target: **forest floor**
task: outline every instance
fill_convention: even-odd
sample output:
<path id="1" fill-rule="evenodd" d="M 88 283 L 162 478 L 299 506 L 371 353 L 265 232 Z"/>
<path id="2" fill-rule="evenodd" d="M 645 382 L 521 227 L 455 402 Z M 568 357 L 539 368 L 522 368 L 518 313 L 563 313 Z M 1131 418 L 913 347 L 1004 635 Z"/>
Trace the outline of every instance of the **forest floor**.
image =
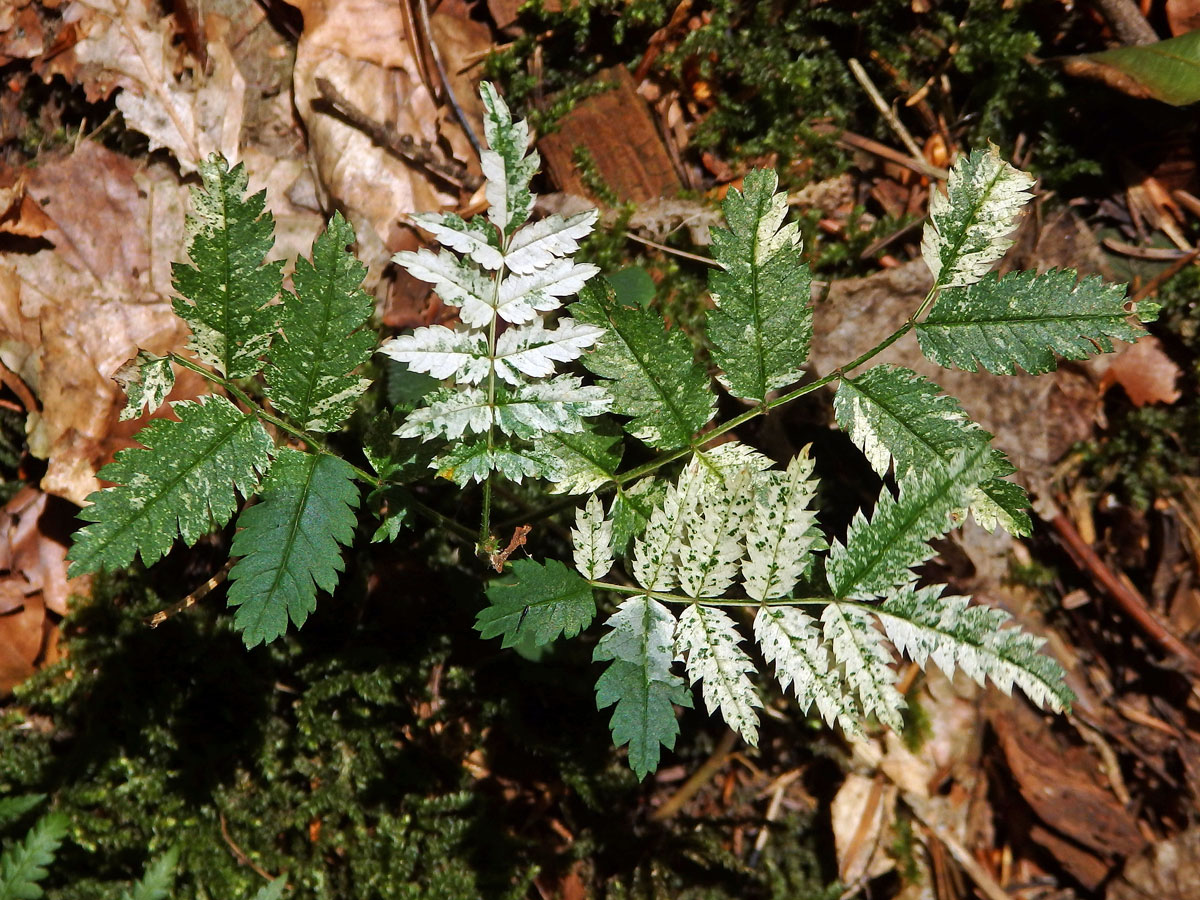
<path id="1" fill-rule="evenodd" d="M 1161 102 L 1093 52 L 1200 30 L 1200 2 L 1024 0 L 740 3 L 724 0 L 81 0 L 0 0 L 0 798 L 38 792 L 71 819 L 70 837 L 44 884 L 48 898 L 118 898 L 156 855 L 182 847 L 176 896 L 235 900 L 282 873 L 295 898 L 843 898 L 1198 898 L 1200 891 L 1200 129 L 1195 107 Z M 754 167 L 774 167 L 805 237 L 804 255 L 819 282 L 811 372 L 822 376 L 897 325 L 925 296 L 919 241 L 929 201 L 956 156 L 991 141 L 1040 183 L 1002 269 L 1069 268 L 1121 282 L 1164 307 L 1148 338 L 1043 378 L 946 374 L 899 347 L 889 358 L 939 381 L 995 437 L 1035 499 L 1034 535 L 1020 540 L 967 527 L 922 572 L 1012 614 L 1064 667 L 1077 700 L 1070 716 L 1051 717 L 994 689 L 907 669 L 908 730 L 852 743 L 787 702 L 771 703 L 756 750 L 699 710 L 682 710 L 682 737 L 659 771 L 640 784 L 624 766 L 594 702 L 590 647 L 554 647 L 535 660 L 480 640 L 471 626 L 482 599 L 478 568 L 435 530 L 408 531 L 392 545 L 357 541 L 342 584 L 299 634 L 247 653 L 231 627 L 221 584 L 231 528 L 175 551 L 158 567 L 68 581 L 64 553 L 97 473 L 145 422 L 118 420 L 125 399 L 111 375 L 141 347 L 161 354 L 184 346 L 187 330 L 172 311 L 172 262 L 184 258 L 184 216 L 198 161 L 214 150 L 241 161 L 278 222 L 274 259 L 305 254 L 332 209 L 354 223 L 383 333 L 450 320 L 453 311 L 389 261 L 422 241 L 404 214 L 437 209 L 479 212 L 480 79 L 494 80 L 539 135 L 541 211 L 600 205 L 603 225 L 581 254 L 696 340 L 720 199 Z M 830 396 L 737 435 L 780 460 L 811 442 L 829 450 L 833 532 L 879 492 L 879 480 L 832 425 Z M 180 377 L 172 400 L 199 396 L 205 385 Z M 143 620 L 164 608 L 173 613 L 153 630 Z"/>

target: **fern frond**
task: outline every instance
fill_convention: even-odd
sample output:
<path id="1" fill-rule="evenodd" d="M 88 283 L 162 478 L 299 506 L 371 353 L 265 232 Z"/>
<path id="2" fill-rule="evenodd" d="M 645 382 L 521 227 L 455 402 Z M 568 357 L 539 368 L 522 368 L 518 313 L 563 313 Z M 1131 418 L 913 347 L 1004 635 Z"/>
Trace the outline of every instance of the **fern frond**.
<path id="1" fill-rule="evenodd" d="M 612 523 L 606 519 L 602 503 L 594 494 L 584 506 L 576 509 L 576 527 L 572 529 L 573 553 L 576 569 L 586 578 L 593 580 L 603 578 L 611 569 L 614 563 L 612 547 Z"/>
<path id="2" fill-rule="evenodd" d="M 552 485 L 551 492 L 557 494 L 582 494 L 594 491 L 614 478 L 622 458 L 624 445 L 619 432 L 603 431 L 589 424 L 581 432 L 572 434 L 552 433 L 545 435 L 540 442 L 559 459 L 562 465 L 559 480 Z"/>
<path id="3" fill-rule="evenodd" d="M 530 639 L 535 646 L 542 646 L 563 636 L 571 638 L 587 627 L 595 617 L 596 611 L 592 588 L 584 579 L 557 560 L 548 560 L 544 565 L 528 558 L 513 561 L 511 576 L 491 581 L 486 592 L 490 605 L 478 613 L 475 627 L 485 639 L 502 636 L 502 647 L 507 648 Z"/>
<path id="4" fill-rule="evenodd" d="M 118 417 L 122 421 L 138 418 L 145 411 L 151 414 L 160 407 L 174 386 L 175 380 L 174 370 L 169 357 L 160 357 L 143 350 L 138 352 L 134 359 L 121 366 L 113 376 L 126 395 L 128 401 Z"/>
<path id="5" fill-rule="evenodd" d="M 1036 704 L 1059 712 L 1069 709 L 1074 696 L 1065 683 L 1065 673 L 1054 659 L 1039 651 L 1045 640 L 1013 628 L 1005 628 L 1011 617 L 1005 611 L 984 606 L 969 606 L 969 598 L 951 595 L 943 596 L 944 584 L 918 588 L 908 585 L 891 593 L 883 604 L 873 610 L 896 649 L 924 668 L 929 658 L 949 676 L 959 667 L 982 686 L 988 677 L 1008 695 L 1014 683 Z"/>
<path id="6" fill-rule="evenodd" d="M 884 486 L 870 522 L 859 512 L 850 527 L 845 545 L 834 541 L 827 564 L 828 582 L 835 596 L 841 598 L 870 599 L 909 579 L 909 568 L 927 560 L 934 552 L 926 541 L 946 533 L 953 525 L 951 514 L 966 507 L 970 492 L 987 477 L 991 450 L 983 444 L 957 453 L 947 465 L 930 465 L 900 481 L 900 496 L 896 500 Z"/>
<path id="7" fill-rule="evenodd" d="M 306 430 L 326 432 L 336 430 L 348 417 L 371 381 L 348 374 L 368 360 L 376 344 L 376 335 L 366 327 L 375 304 L 360 286 L 367 268 L 345 249 L 356 241 L 353 227 L 336 212 L 327 227 L 314 243 L 311 262 L 299 257 L 293 277 L 296 294 L 285 291 L 279 317 L 283 336 L 274 341 L 266 374 L 269 397 L 274 405 Z"/>
<path id="8" fill-rule="evenodd" d="M 1009 236 L 1015 228 L 1017 215 L 1032 196 L 1033 178 L 1003 161 L 995 144 L 985 150 L 977 150 L 959 160 L 950 170 L 946 195 L 934 190 L 931 195 L 928 220 L 923 233 L 922 254 L 935 279 L 935 289 L 968 285 L 981 279 L 1013 243 Z"/>
<path id="9" fill-rule="evenodd" d="M 799 578 L 808 572 L 813 562 L 812 550 L 824 548 L 825 543 L 815 524 L 816 513 L 807 507 L 816 494 L 817 482 L 812 476 L 814 465 L 807 446 L 789 464 L 785 473 L 770 473 L 765 479 L 765 487 L 755 500 L 754 513 L 745 537 L 746 554 L 741 566 L 746 594 L 752 599 L 762 601 L 787 596 Z"/>
<path id="10" fill-rule="evenodd" d="M 91 523 L 76 533 L 69 555 L 71 576 L 129 565 L 138 553 L 147 566 L 166 554 L 178 534 L 189 547 L 214 526 L 224 526 L 238 505 L 235 490 L 246 498 L 254 493 L 261 475 L 269 466 L 273 443 L 256 417 L 246 415 L 222 397 L 210 396 L 203 402 L 178 402 L 173 407 L 179 421 L 157 419 L 137 435 L 144 448 L 123 449 L 98 475 L 118 486 L 97 491 L 88 498 L 92 503 L 78 514 Z"/>
<path id="11" fill-rule="evenodd" d="M 1031 374 L 1049 373 L 1057 367 L 1055 353 L 1069 359 L 1083 359 L 1094 353 L 1112 351 L 1111 338 L 1135 342 L 1146 332 L 1132 322 L 1124 304 L 1125 286 L 1105 283 L 1095 275 L 1076 281 L 1076 273 L 1070 270 L 1052 270 L 1040 276 L 1033 272 L 1015 272 L 1001 278 L 992 274 L 968 288 L 944 291 L 925 320 L 914 326 L 922 352 L 938 365 L 976 371 L 979 366 L 994 374 L 1014 374 L 1018 366 Z"/>
<path id="12" fill-rule="evenodd" d="M 177 847 L 173 847 L 148 865 L 142 878 L 134 884 L 130 891 L 123 892 L 123 900 L 166 900 L 173 888 L 179 852 Z"/>
<path id="13" fill-rule="evenodd" d="M 822 618 L 825 637 L 836 661 L 842 666 L 847 684 L 857 693 L 864 716 L 874 715 L 883 723 L 897 732 L 903 729 L 901 710 L 907 705 L 895 686 L 895 673 L 891 667 L 891 657 L 884 644 L 884 635 L 874 627 L 871 612 L 855 604 L 832 602 L 825 607 Z"/>
<path id="14" fill-rule="evenodd" d="M 626 599 L 606 623 L 611 630 L 600 639 L 592 656 L 595 661 L 611 661 L 596 685 L 598 710 L 616 704 L 610 723 L 615 746 L 629 745 L 628 764 L 640 780 L 658 767 L 661 746 L 673 749 L 679 730 L 672 704 L 691 708 L 692 701 L 684 680 L 670 671 L 674 656 L 675 617 L 662 604 L 648 597 L 637 596 Z"/>
<path id="15" fill-rule="evenodd" d="M 45 800 L 46 794 L 28 794 L 4 797 L 0 797 L 0 829 L 16 821 Z"/>
<path id="16" fill-rule="evenodd" d="M 742 191 L 730 190 L 723 204 L 729 229 L 712 229 L 714 257 L 724 270 L 710 273 L 709 286 L 716 308 L 708 314 L 708 334 L 713 346 L 713 357 L 724 372 L 717 378 L 734 396 L 765 403 L 768 392 L 800 378 L 812 335 L 809 270 L 800 261 L 800 237 L 796 223 L 783 225 L 788 210 L 786 192 L 775 193 L 778 179 L 773 171 L 757 170 L 745 176 Z"/>
<path id="17" fill-rule="evenodd" d="M 881 364 L 854 378 L 843 378 L 833 402 L 837 421 L 867 458 L 878 475 L 884 476 L 894 459 L 896 478 L 902 478 L 926 464 L 931 455 L 948 463 L 956 452 L 990 442 L 993 436 L 971 421 L 954 398 L 940 393 L 938 386 L 908 369 Z M 991 531 L 1000 523 L 1015 534 L 1029 534 L 1028 499 L 1021 487 L 1001 478 L 1014 470 L 1000 451 L 993 451 L 991 476 L 971 493 L 970 508 L 978 523 Z"/>
<path id="18" fill-rule="evenodd" d="M 612 411 L 632 418 L 625 428 L 635 437 L 661 451 L 685 446 L 694 434 L 710 420 L 715 410 L 715 397 L 709 387 L 709 380 L 703 368 L 695 361 L 690 342 L 680 331 L 666 332 L 661 319 L 653 313 L 621 306 L 609 284 L 601 281 L 591 283 L 582 290 L 571 311 L 577 320 L 604 328 L 607 332 L 592 352 L 583 357 L 583 364 L 596 375 L 609 380 L 606 386 L 613 397 Z"/>
<path id="19" fill-rule="evenodd" d="M 230 554 L 241 558 L 231 571 L 227 605 L 237 608 L 234 624 L 248 648 L 273 641 L 286 631 L 288 619 L 299 629 L 316 606 L 316 589 L 332 592 L 344 567 L 340 548 L 351 543 L 359 497 L 353 468 L 341 459 L 323 454 L 312 454 L 281 448 L 261 488 L 261 502 L 246 508 L 238 518 L 238 530 Z"/>
<path id="20" fill-rule="evenodd" d="M 69 821 L 63 813 L 51 813 L 42 817 L 28 833 L 23 841 L 6 848 L 0 858 L 0 900 L 38 900 L 44 895 L 39 883 L 49 875 L 47 867 L 53 864 L 56 855 L 69 829 Z"/>
<path id="21" fill-rule="evenodd" d="M 849 735 L 861 734 L 857 702 L 845 689 L 845 685 L 815 620 L 797 608 L 782 606 L 764 606 L 757 611 L 754 622 L 755 638 L 767 662 L 774 663 L 778 680 L 785 691 L 792 687 L 802 710 L 807 711 L 815 703 L 817 710 L 830 726 L 839 725 Z"/>
<path id="22" fill-rule="evenodd" d="M 187 219 L 190 264 L 173 264 L 174 286 L 181 296 L 174 301 L 175 312 L 189 324 L 192 334 L 189 346 L 206 362 L 230 379 L 251 377 L 262 367 L 261 356 L 266 352 L 276 327 L 276 309 L 267 305 L 281 292 L 283 262 L 263 262 L 273 243 L 274 218 L 265 209 L 265 190 L 246 198 L 247 174 L 241 163 L 231 170 L 224 158 L 215 153 L 199 165 L 202 187 L 192 191 L 193 213 Z"/>
<path id="23" fill-rule="evenodd" d="M 686 667 L 691 684 L 701 683 L 704 700 L 710 714 L 719 710 L 725 722 L 752 746 L 756 746 L 758 738 L 758 718 L 755 709 L 763 704 L 746 673 L 755 670 L 754 664 L 738 645 L 742 639 L 728 615 L 716 608 L 693 604 L 686 608 L 680 618 L 676 638 L 677 655 L 686 656 Z"/>
<path id="24" fill-rule="evenodd" d="M 526 122 L 513 120 L 507 105 L 490 82 L 482 82 L 481 95 L 484 111 L 484 128 L 488 149 L 483 150 L 480 157 L 481 168 L 486 181 L 485 195 L 489 203 L 488 218 L 506 237 L 527 220 L 532 210 L 535 198 L 528 187 L 540 164 L 538 153 L 528 151 L 530 134 Z"/>

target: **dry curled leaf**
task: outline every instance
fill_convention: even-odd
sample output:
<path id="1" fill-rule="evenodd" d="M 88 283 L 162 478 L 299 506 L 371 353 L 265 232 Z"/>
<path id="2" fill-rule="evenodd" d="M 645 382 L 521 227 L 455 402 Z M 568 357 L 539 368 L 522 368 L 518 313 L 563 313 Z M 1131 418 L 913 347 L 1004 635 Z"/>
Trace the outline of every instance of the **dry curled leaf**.
<path id="1" fill-rule="evenodd" d="M 1110 358 L 1109 364 L 1101 376 L 1101 393 L 1115 385 L 1122 387 L 1132 403 L 1138 407 L 1158 403 L 1172 404 L 1182 397 L 1176 384 L 1182 373 L 1178 365 L 1165 353 L 1159 340 L 1152 336 L 1148 336 L 1128 346 L 1117 355 Z"/>

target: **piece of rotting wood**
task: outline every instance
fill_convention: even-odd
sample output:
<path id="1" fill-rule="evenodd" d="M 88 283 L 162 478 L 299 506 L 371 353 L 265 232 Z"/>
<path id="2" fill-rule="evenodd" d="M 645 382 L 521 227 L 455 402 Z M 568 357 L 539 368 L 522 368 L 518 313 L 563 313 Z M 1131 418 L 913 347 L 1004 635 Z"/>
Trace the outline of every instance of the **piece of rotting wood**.
<path id="1" fill-rule="evenodd" d="M 557 130 L 540 138 L 538 148 L 543 157 L 545 169 L 560 190 L 598 200 L 580 172 L 579 156 L 588 158 L 594 174 L 617 201 L 641 203 L 664 197 L 673 197 L 682 190 L 682 184 L 645 101 L 637 92 L 633 78 L 625 67 L 617 66 L 597 73 L 593 80 L 611 84 L 611 88 L 581 101 L 557 123 Z"/>

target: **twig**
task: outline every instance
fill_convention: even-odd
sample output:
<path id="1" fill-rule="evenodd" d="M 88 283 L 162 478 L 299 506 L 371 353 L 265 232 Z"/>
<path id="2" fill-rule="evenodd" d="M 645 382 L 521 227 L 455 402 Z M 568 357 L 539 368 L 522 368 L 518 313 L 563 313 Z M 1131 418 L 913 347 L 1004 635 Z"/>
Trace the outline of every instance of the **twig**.
<path id="1" fill-rule="evenodd" d="M 668 246 L 640 236 L 630 232 L 626 232 L 626 237 L 642 244 L 658 250 L 710 266 L 719 268 L 720 264 L 711 258 L 675 249 Z"/>
<path id="2" fill-rule="evenodd" d="M 17 396 L 27 413 L 37 412 L 39 408 L 36 400 L 31 391 L 21 378 L 11 371 L 4 363 L 0 361 L 0 383 L 7 387 Z"/>
<path id="3" fill-rule="evenodd" d="M 880 93 L 859 61 L 852 57 L 848 62 L 851 73 L 863 88 L 886 122 L 892 130 L 909 151 L 914 159 L 924 161 L 923 153 L 910 133 Z"/>
<path id="4" fill-rule="evenodd" d="M 1129 45 L 1144 45 L 1158 42 L 1158 36 L 1132 0 L 1093 0 L 1093 5 L 1098 8 L 1102 15 L 1122 42 Z"/>
<path id="5" fill-rule="evenodd" d="M 156 628 L 169 618 L 191 607 L 201 600 L 215 588 L 225 581 L 235 561 L 230 559 L 218 572 L 198 588 L 176 603 L 145 618 L 143 622 L 151 628 Z"/>
<path id="6" fill-rule="evenodd" d="M 472 126 L 460 105 L 447 75 L 432 29 L 427 0 L 416 0 L 419 15 L 426 42 L 434 62 L 445 98 L 457 118 L 477 157 L 482 158 L 482 146 Z"/>
<path id="7" fill-rule="evenodd" d="M 737 734 L 731 730 L 727 730 L 711 756 L 685 781 L 683 785 L 656 810 L 649 817 L 654 821 L 664 821 L 673 817 L 719 772 L 733 748 L 737 739 Z"/>
<path id="8" fill-rule="evenodd" d="M 1150 610 L 1146 601 L 1134 588 L 1121 581 L 1082 538 L 1070 520 L 1061 512 L 1056 511 L 1050 523 L 1070 552 L 1119 606 L 1142 630 L 1153 641 L 1170 654 L 1178 659 L 1193 676 L 1200 676 L 1200 656 L 1167 629 Z"/>
<path id="9" fill-rule="evenodd" d="M 229 833 L 226 821 L 223 812 L 218 812 L 220 828 L 223 838 L 233 853 L 235 858 L 239 864 L 248 867 L 269 882 L 274 881 L 276 877 L 271 874 L 253 861 L 233 840 Z"/>
<path id="10" fill-rule="evenodd" d="M 906 795 L 904 799 L 914 814 L 932 836 L 936 838 L 949 852 L 975 884 L 981 894 L 989 900 L 1011 900 L 1011 896 L 1002 888 L 992 876 L 975 858 L 948 830 L 936 822 L 919 798 Z"/>
<path id="11" fill-rule="evenodd" d="M 1136 303 L 1156 293 L 1163 284 L 1187 266 L 1200 258 L 1200 249 L 1196 249 L 1178 259 L 1139 289 L 1130 299 L 1130 303 Z"/>
<path id="12" fill-rule="evenodd" d="M 912 158 L 872 139 L 849 131 L 842 131 L 837 134 L 836 142 L 844 148 L 862 150 L 931 178 L 945 181 L 948 177 L 948 171 L 931 165 L 923 160 Z M 813 131 L 819 134 L 830 135 L 838 131 L 831 125 L 813 125 Z"/>
<path id="13" fill-rule="evenodd" d="M 1188 251 L 1172 248 L 1150 247 L 1142 247 L 1124 242 L 1110 237 L 1104 237 L 1101 242 L 1105 247 L 1119 254 L 1141 259 L 1167 261 L 1177 260 L 1188 255 Z"/>
<path id="14" fill-rule="evenodd" d="M 431 148 L 419 144 L 409 135 L 397 135 L 389 128 L 379 123 L 361 111 L 326 78 L 317 78 L 315 82 L 323 103 L 330 111 L 372 139 L 377 145 L 410 163 L 419 166 L 457 189 L 472 192 L 478 189 L 483 180 L 458 166 L 447 165 L 435 159 Z"/>

